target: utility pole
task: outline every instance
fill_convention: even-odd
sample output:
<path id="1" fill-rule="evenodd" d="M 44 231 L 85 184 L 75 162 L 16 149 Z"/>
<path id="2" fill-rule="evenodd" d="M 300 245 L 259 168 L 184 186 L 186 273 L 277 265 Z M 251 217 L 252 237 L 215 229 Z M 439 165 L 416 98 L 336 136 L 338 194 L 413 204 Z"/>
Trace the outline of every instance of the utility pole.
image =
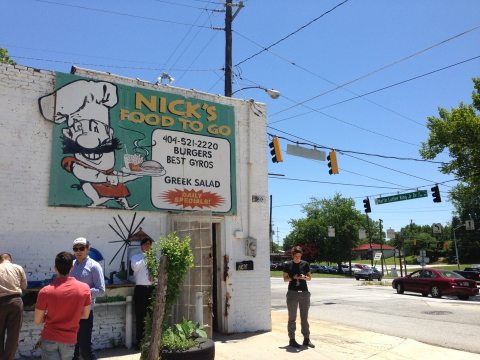
<path id="1" fill-rule="evenodd" d="M 271 194 L 270 197 L 270 211 L 269 218 L 270 216 L 269 223 L 269 235 L 271 254 L 273 251 L 273 236 L 272 219 L 272 201 L 273 199 Z"/>
<path id="2" fill-rule="evenodd" d="M 232 95 L 232 23 L 233 19 L 232 10 L 232 0 L 226 0 L 225 31 L 225 37 L 226 41 L 225 52 L 225 96 L 230 98 Z"/>
<path id="3" fill-rule="evenodd" d="M 224 94 L 227 98 L 232 96 L 232 30 L 232 23 L 234 19 L 239 12 L 244 6 L 243 1 L 239 1 L 238 4 L 233 4 L 232 0 L 226 0 L 225 5 L 226 9 L 225 14 L 225 38 L 226 42 L 225 49 L 225 70 L 224 68 L 225 78 Z M 233 6 L 239 7 L 233 15 Z"/>

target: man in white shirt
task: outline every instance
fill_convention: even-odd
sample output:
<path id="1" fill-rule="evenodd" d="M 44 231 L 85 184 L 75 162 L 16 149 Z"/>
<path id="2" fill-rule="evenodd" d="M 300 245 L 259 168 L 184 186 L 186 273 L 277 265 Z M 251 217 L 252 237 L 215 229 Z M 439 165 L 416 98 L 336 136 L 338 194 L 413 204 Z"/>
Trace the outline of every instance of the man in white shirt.
<path id="1" fill-rule="evenodd" d="M 145 333 L 145 319 L 154 287 L 146 265 L 145 254 L 151 248 L 153 240 L 147 236 L 141 240 L 141 248 L 142 252 L 134 255 L 131 258 L 131 267 L 133 271 L 136 285 L 134 291 L 134 302 L 136 321 L 136 347 L 138 351 Z"/>

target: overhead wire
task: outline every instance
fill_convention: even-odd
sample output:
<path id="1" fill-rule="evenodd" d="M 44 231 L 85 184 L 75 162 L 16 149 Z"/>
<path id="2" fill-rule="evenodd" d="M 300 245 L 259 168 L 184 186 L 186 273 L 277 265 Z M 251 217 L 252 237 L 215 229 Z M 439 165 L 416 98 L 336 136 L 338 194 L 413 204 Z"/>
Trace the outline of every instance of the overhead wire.
<path id="1" fill-rule="evenodd" d="M 184 42 L 190 33 L 193 29 L 193 25 L 192 27 L 191 25 L 182 38 L 176 45 L 176 46 L 170 54 L 165 62 L 167 64 L 169 64 L 174 55 Z M 179 60 L 183 54 L 182 52 L 177 58 L 169 68 L 166 72 L 171 71 L 171 70 L 176 64 Z M 203 14 L 203 10 L 195 20 L 194 22 L 195 26 Z M 198 28 L 197 30 L 197 34 L 202 29 Z M 184 50 L 188 49 L 188 45 Z M 196 36 L 192 37 L 195 38 Z M 206 23 L 205 21 L 204 24 Z"/>
<path id="2" fill-rule="evenodd" d="M 164 67 L 144 67 L 126 66 L 107 64 L 84 63 L 75 61 L 54 60 L 50 59 L 19 56 L 12 54 L 10 56 L 15 59 L 21 59 L 41 61 L 57 63 L 72 64 L 86 66 L 94 66 L 104 68 L 115 68 L 124 69 L 147 70 L 152 70 L 159 71 L 164 70 Z M 189 69 L 180 68 L 172 70 L 179 71 L 202 72 L 214 72 L 221 69 Z"/>
<path id="3" fill-rule="evenodd" d="M 346 99 L 323 107 L 318 110 L 321 110 L 335 106 L 341 104 L 375 93 L 409 82 L 444 70 L 466 63 L 480 58 L 480 55 L 478 55 L 440 68 L 415 76 L 405 80 L 388 85 L 381 88 L 364 93 L 351 98 Z"/>
<path id="4" fill-rule="evenodd" d="M 327 94 L 338 89 L 346 86 L 356 82 L 377 73 L 382 71 L 399 63 L 407 60 L 432 49 L 447 42 L 457 38 L 480 28 L 480 26 L 475 27 L 461 33 L 444 40 L 419 51 L 397 60 L 381 67 L 368 73 L 346 82 L 338 86 L 320 94 L 316 95 L 301 102 L 291 107 L 284 109 L 273 114 L 270 116 L 274 116 L 291 109 L 295 107 L 311 101 Z M 455 66 L 459 64 L 454 64 L 450 66 Z M 439 71 L 443 69 L 438 69 Z"/>
<path id="5" fill-rule="evenodd" d="M 198 25 L 194 25 L 189 23 L 185 23 L 169 20 L 162 19 L 146 16 L 134 15 L 126 13 L 110 10 L 88 7 L 79 5 L 67 4 L 57 2 L 48 0 L 30 0 L 32 1 L 67 7 L 80 9 L 90 11 L 108 14 L 127 17 L 145 20 L 157 22 L 168 23 L 178 25 L 187 26 L 191 26 L 203 28 L 213 29 L 213 27 L 205 27 Z"/>
<path id="6" fill-rule="evenodd" d="M 429 182 L 436 183 L 431 180 L 427 179 L 411 174 L 382 165 L 353 156 L 351 153 L 345 153 L 345 156 L 348 156 L 364 162 L 366 162 L 376 166 L 379 167 L 395 172 L 399 173 L 403 175 L 423 180 Z M 308 142 L 311 146 L 314 146 L 318 148 L 322 148 L 333 149 L 333 147 L 331 147 L 315 143 L 315 142 L 305 139 L 299 137 L 282 131 L 282 133 L 284 133 L 294 137 L 297 138 L 301 139 Z M 336 151 L 342 154 L 344 153 L 340 150 L 336 149 Z M 431 160 L 423 160 L 423 161 L 424 162 L 431 162 Z M 401 160 L 408 160 L 405 158 Z M 421 161 L 422 161 L 422 160 L 418 159 L 416 160 Z M 399 161 L 402 158 L 398 158 Z M 294 141 L 291 142 L 295 143 Z M 369 154 L 372 155 L 374 154 Z M 412 159 L 407 159 L 410 160 Z"/>
<path id="7" fill-rule="evenodd" d="M 344 0 L 344 1 L 336 5 L 330 9 L 326 11 L 317 17 L 290 33 L 266 47 L 265 47 L 260 51 L 248 57 L 234 65 L 234 66 L 238 66 L 252 59 L 262 53 L 266 51 L 284 41 L 302 30 L 306 28 L 326 15 L 330 13 L 339 7 L 343 5 L 349 1 L 350 0 Z"/>
<path id="8" fill-rule="evenodd" d="M 211 37 L 206 41 L 206 46 L 201 47 L 201 50 L 196 53 L 195 57 L 193 57 L 191 62 L 190 63 L 187 67 L 187 69 L 189 69 L 196 63 L 198 59 L 207 49 L 209 45 L 213 43 L 214 38 L 218 36 L 219 32 L 213 32 Z M 179 82 L 184 76 L 187 72 L 184 72 L 176 78 Z M 210 19 L 210 15 L 208 12 L 209 17 Z"/>
<path id="9" fill-rule="evenodd" d="M 359 94 L 342 85 L 340 85 L 310 70 L 300 65 L 295 62 L 284 57 L 270 50 L 269 53 L 275 56 L 293 66 L 332 85 L 336 86 L 335 88 L 330 90 L 330 92 L 337 89 L 341 89 L 355 95 Z M 386 106 L 365 97 L 363 100 L 383 109 L 396 115 L 420 126 L 425 127 L 425 124 L 419 122 L 397 111 L 387 107 Z M 233 31 L 238 35 L 251 42 L 261 47 L 262 46 L 252 40 L 241 34 L 237 31 Z M 288 119 L 288 118 L 273 121 L 272 123 L 282 122 Z M 288 100 L 295 104 L 299 104 L 299 101 L 291 99 Z M 298 116 L 311 113 L 312 112 L 307 112 Z M 304 107 L 309 108 L 305 104 Z M 284 94 L 282 97 L 286 98 Z M 240 69 L 240 67 L 237 68 Z"/>

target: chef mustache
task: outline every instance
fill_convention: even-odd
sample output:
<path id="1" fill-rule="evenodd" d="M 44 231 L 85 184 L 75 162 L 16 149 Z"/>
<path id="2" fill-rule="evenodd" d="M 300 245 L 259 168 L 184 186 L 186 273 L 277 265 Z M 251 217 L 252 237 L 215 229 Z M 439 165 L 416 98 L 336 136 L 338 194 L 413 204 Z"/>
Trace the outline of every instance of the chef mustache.
<path id="1" fill-rule="evenodd" d="M 95 154 L 101 154 L 113 152 L 121 148 L 121 144 L 118 138 L 114 138 L 111 140 L 106 140 L 94 148 L 85 148 L 80 145 L 76 142 L 69 138 L 63 137 L 62 144 L 63 142 L 63 153 L 67 154 L 68 153 L 72 153 Z"/>

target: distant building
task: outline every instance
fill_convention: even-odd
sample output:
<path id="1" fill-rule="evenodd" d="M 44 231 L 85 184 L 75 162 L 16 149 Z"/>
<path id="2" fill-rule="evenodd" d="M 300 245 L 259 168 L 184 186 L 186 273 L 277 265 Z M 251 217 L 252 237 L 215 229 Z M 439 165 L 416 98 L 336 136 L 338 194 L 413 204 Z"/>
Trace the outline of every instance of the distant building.
<path id="1" fill-rule="evenodd" d="M 394 256 L 395 247 L 373 243 L 371 245 L 367 243 L 368 244 L 363 244 L 355 248 L 352 248 L 352 258 L 362 260 L 367 260 L 372 258 L 371 252 L 383 252 L 383 258 L 389 258 Z"/>

